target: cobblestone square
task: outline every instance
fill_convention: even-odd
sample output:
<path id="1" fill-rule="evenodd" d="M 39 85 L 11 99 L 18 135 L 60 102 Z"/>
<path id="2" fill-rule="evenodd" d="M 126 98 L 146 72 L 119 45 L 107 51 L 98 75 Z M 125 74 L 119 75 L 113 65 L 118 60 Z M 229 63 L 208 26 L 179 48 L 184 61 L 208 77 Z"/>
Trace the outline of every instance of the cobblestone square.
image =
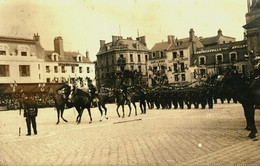
<path id="1" fill-rule="evenodd" d="M 19 111 L 4 111 L 0 112 L 0 165 L 214 165 L 223 165 L 252 164 L 256 165 L 260 164 L 260 145 L 259 136 L 252 140 L 246 136 L 250 133 L 244 130 L 245 126 L 244 113 L 241 104 L 215 104 L 213 109 L 162 109 L 147 110 L 147 114 L 141 115 L 139 107 L 137 116 L 118 118 L 115 108 L 115 104 L 108 104 L 108 121 L 104 118 L 102 122 L 99 122 L 100 114 L 97 108 L 92 109 L 93 124 L 89 124 L 89 117 L 86 109 L 83 115 L 81 124 L 77 125 L 75 121 L 77 114 L 75 109 L 68 109 L 64 111 L 64 117 L 70 122 L 66 123 L 61 121 L 59 125 L 55 124 L 57 120 L 57 114 L 54 108 L 39 109 L 37 120 L 38 135 L 26 136 L 26 124 L 23 116 L 19 115 Z M 260 111 L 256 109 L 256 127 L 260 129 Z M 21 136 L 19 136 L 19 126 L 22 129 Z M 124 112 L 128 113 L 128 106 Z"/>

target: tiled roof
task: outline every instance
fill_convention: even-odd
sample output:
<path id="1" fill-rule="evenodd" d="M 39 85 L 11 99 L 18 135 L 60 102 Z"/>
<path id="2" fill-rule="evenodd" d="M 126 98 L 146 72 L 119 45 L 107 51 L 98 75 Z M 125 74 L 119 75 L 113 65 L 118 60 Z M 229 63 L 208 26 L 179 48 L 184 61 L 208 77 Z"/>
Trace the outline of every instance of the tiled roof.
<path id="1" fill-rule="evenodd" d="M 175 43 L 168 43 L 168 41 L 166 42 L 157 43 L 152 47 L 151 51 L 154 52 L 156 51 L 173 50 L 188 48 L 190 46 L 191 42 L 190 43 L 189 38 L 185 38 L 181 39 L 177 39 L 176 38 Z"/>
<path id="2" fill-rule="evenodd" d="M 125 39 L 121 39 L 117 40 L 117 41 L 113 43 L 113 42 L 106 43 L 104 47 L 100 49 L 97 55 L 102 54 L 102 53 L 116 50 L 134 50 L 149 51 L 149 49 L 144 45 L 145 44 L 137 40 Z"/>
<path id="3" fill-rule="evenodd" d="M 170 47 L 169 50 L 175 50 L 188 48 L 191 44 L 190 39 L 188 38 L 184 38 L 182 39 L 178 39 L 177 42 L 176 40 L 174 45 L 173 43 Z M 179 42 L 179 44 L 175 44 L 177 43 Z"/>
<path id="4" fill-rule="evenodd" d="M 40 44 L 31 39 L 22 38 L 18 37 L 14 37 L 0 36 L 0 43 L 6 43 L 8 45 L 10 54 L 16 54 L 16 52 L 18 45 L 25 45 L 29 47 L 31 55 L 34 55 L 38 57 L 38 58 L 42 58 L 44 55 L 43 50 L 44 50 Z"/>
<path id="5" fill-rule="evenodd" d="M 82 54 L 78 53 L 79 52 L 64 52 L 64 56 L 59 55 L 58 61 L 61 62 L 79 62 L 76 59 L 77 56 Z M 45 61 L 48 62 L 53 62 L 51 58 L 52 53 L 56 53 L 55 51 L 45 50 Z M 92 63 L 92 60 L 91 62 L 89 58 L 88 60 L 85 56 L 81 56 L 83 57 L 82 59 L 82 63 Z"/>
<path id="6" fill-rule="evenodd" d="M 35 44 L 35 41 L 34 40 L 20 37 L 6 36 L 0 36 L 0 42 L 5 42 L 20 43 L 24 43 L 29 44 L 27 43 L 34 44 Z"/>
<path id="7" fill-rule="evenodd" d="M 162 43 L 157 43 L 153 46 L 151 50 L 152 52 L 159 51 L 168 50 L 168 48 L 169 48 L 171 44 L 170 44 L 167 42 L 160 42 Z"/>
<path id="8" fill-rule="evenodd" d="M 201 41 L 203 45 L 208 45 L 217 44 L 219 39 L 219 36 L 216 36 L 212 37 L 202 38 Z"/>

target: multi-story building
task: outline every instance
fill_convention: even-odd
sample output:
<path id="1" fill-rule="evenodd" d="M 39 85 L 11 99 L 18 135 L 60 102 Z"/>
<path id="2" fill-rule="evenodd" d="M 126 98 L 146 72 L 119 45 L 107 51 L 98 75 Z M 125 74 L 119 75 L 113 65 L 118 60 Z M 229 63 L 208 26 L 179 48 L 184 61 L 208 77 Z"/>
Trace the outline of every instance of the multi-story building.
<path id="1" fill-rule="evenodd" d="M 166 79 L 168 83 L 172 84 L 177 83 L 182 83 L 193 81 L 198 78 L 196 74 L 202 74 L 205 75 L 205 67 L 198 73 L 198 67 L 195 65 L 199 62 L 193 61 L 199 57 L 195 54 L 199 51 L 204 52 L 201 50 L 207 50 L 207 48 L 210 50 L 215 47 L 219 47 L 219 45 L 223 46 L 227 43 L 235 42 L 235 38 L 223 35 L 221 30 L 219 29 L 216 36 L 208 37 L 204 38 L 195 36 L 195 33 L 193 29 L 190 29 L 189 33 L 189 37 L 181 39 L 178 39 L 173 36 L 168 36 L 168 41 L 166 42 L 156 43 L 151 50 L 151 53 L 149 61 L 149 86 L 153 86 L 157 82 L 165 82 Z M 206 55 L 202 55 L 206 57 L 212 55 Z M 213 62 L 209 61 L 210 65 Z"/>
<path id="2" fill-rule="evenodd" d="M 168 41 L 166 42 L 156 43 L 151 50 L 151 53 L 149 61 L 149 86 L 154 86 L 156 82 L 160 82 L 162 85 L 164 81 L 171 84 L 175 83 L 186 82 L 191 81 L 192 79 L 191 71 L 189 69 L 190 63 L 190 59 L 194 52 L 199 48 L 203 47 L 203 46 L 199 39 L 195 34 L 193 29 L 190 29 L 188 38 L 178 39 L 173 36 L 172 35 L 168 36 Z"/>
<path id="3" fill-rule="evenodd" d="M 195 78 L 199 78 L 206 77 L 207 74 L 211 75 L 215 74 L 220 75 L 224 74 L 227 70 L 228 68 L 232 68 L 242 73 L 246 73 L 247 71 L 248 62 L 246 61 L 247 49 L 247 40 L 241 40 L 243 41 L 232 42 L 223 44 L 219 44 L 202 48 L 197 50 L 191 60 L 192 67 L 193 66 L 195 66 L 194 75 Z"/>
<path id="4" fill-rule="evenodd" d="M 28 39 L 16 37 L 0 37 L 0 93 L 9 93 L 13 91 L 18 91 L 23 90 L 24 92 L 39 91 L 39 87 L 43 87 L 47 83 L 61 83 L 67 81 L 73 82 L 76 78 L 80 80 L 81 86 L 86 81 L 86 77 L 93 79 L 95 78 L 94 65 L 89 59 L 88 51 L 86 53 L 86 57 L 77 52 L 65 52 L 63 49 L 63 42 L 61 37 L 54 38 L 54 51 L 45 51 L 40 42 L 40 37 L 38 34 L 34 34 L 33 39 Z"/>
<path id="5" fill-rule="evenodd" d="M 40 38 L 38 34 L 35 34 L 33 39 L 29 39 L 14 37 L 5 37 L 1 36 L 0 39 L 0 84 L 11 84 L 18 83 L 16 84 L 27 83 L 43 83 L 45 82 L 43 70 L 44 64 L 44 59 L 43 61 L 44 54 L 44 50 L 40 43 Z"/>
<path id="6" fill-rule="evenodd" d="M 59 36 L 54 39 L 54 51 L 45 51 L 45 55 L 44 60 L 45 61 L 44 66 L 45 81 L 48 83 L 55 83 L 68 82 L 73 83 L 78 79 L 81 86 L 83 86 L 87 81 L 87 77 L 93 80 L 95 77 L 94 73 L 95 67 L 94 63 L 90 61 L 88 52 L 87 51 L 85 56 L 84 56 L 78 52 L 68 52 L 64 51 L 63 45 L 63 41 L 62 37 Z"/>
<path id="7" fill-rule="evenodd" d="M 113 77 L 117 72 L 132 71 L 136 71 L 141 73 L 141 78 L 143 83 L 147 84 L 147 63 L 149 56 L 149 51 L 146 45 L 145 36 L 139 37 L 134 40 L 130 37 L 123 39 L 122 36 L 112 36 L 112 42 L 107 43 L 106 44 L 104 40 L 100 40 L 100 47 L 99 51 L 96 56 L 97 56 L 96 67 L 96 76 L 97 86 L 99 87 L 103 85 L 111 85 L 115 86 L 115 81 Z M 131 84 L 131 80 L 129 80 L 127 84 Z"/>
<path id="8" fill-rule="evenodd" d="M 260 68 L 260 0 L 248 0 L 248 12 L 246 15 L 246 25 L 242 26 L 245 28 L 246 32 L 247 41 L 248 49 L 249 61 L 253 62 L 250 68 L 251 72 L 254 68 L 256 70 Z"/>

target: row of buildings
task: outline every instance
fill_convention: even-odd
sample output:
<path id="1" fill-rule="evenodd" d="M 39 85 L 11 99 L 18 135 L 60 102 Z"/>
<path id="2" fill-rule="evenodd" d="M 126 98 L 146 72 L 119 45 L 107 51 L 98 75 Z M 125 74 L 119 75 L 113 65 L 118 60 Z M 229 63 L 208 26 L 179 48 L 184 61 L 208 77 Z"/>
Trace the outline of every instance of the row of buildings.
<path id="1" fill-rule="evenodd" d="M 220 75 L 225 73 L 230 67 L 242 73 L 248 73 L 252 72 L 254 68 L 259 68 L 260 36 L 260 0 L 248 0 L 248 12 L 246 15 L 246 20 L 244 39 L 239 41 L 232 37 L 223 35 L 221 29 L 218 30 L 215 36 L 207 37 L 205 38 L 196 36 L 195 31 L 191 28 L 186 38 L 179 39 L 172 35 L 167 36 L 167 41 L 157 43 L 149 50 L 146 46 L 145 36 L 139 37 L 134 40 L 129 37 L 125 39 L 120 36 L 112 36 L 112 42 L 107 43 L 103 40 L 100 40 L 100 49 L 97 55 L 96 68 L 96 78 L 98 87 L 105 85 L 116 85 L 121 76 L 116 74 L 117 72 L 121 73 L 133 73 L 136 71 L 142 74 L 141 81 L 150 87 L 158 84 L 162 84 L 166 83 L 171 84 L 182 84 L 186 83 L 207 77 L 207 75 Z M 136 80 L 137 79 L 136 75 L 132 75 L 132 80 Z M 131 84 L 134 81 L 126 81 Z M 123 74 L 125 78 L 128 74 Z M 121 82 L 126 79 L 121 79 Z"/>
<path id="2" fill-rule="evenodd" d="M 6 89 L 6 85 L 10 84 L 12 86 L 24 85 L 23 90 L 29 87 L 34 88 L 38 86 L 43 86 L 47 83 L 57 83 L 68 82 L 73 83 L 77 79 L 81 87 L 86 83 L 87 77 L 93 79 L 94 79 L 95 75 L 94 73 L 95 67 L 94 63 L 90 61 L 89 56 L 87 51 L 85 56 L 77 52 L 70 52 L 64 51 L 63 44 L 63 40 L 61 36 L 54 38 L 54 50 L 45 50 L 42 46 L 40 42 L 40 37 L 38 34 L 34 34 L 33 39 L 29 39 L 14 37 L 10 37 L 0 36 L 0 88 L 2 87 Z"/>
<path id="3" fill-rule="evenodd" d="M 75 82 L 76 78 L 82 87 L 86 83 L 87 77 L 93 80 L 95 79 L 97 87 L 106 86 L 115 86 L 122 84 L 122 80 L 127 81 L 128 84 L 139 83 L 150 86 L 167 83 L 172 84 L 181 84 L 197 80 L 212 74 L 223 74 L 229 68 L 235 68 L 238 72 L 247 73 L 252 71 L 255 66 L 251 62 L 259 58 L 260 46 L 260 0 L 248 0 L 248 12 L 246 15 L 246 21 L 244 39 L 236 42 L 235 38 L 223 35 L 222 31 L 219 29 L 215 35 L 211 37 L 198 37 L 193 29 L 188 32 L 186 38 L 179 39 L 172 35 L 167 36 L 167 41 L 157 43 L 150 49 L 147 48 L 145 35 L 134 39 L 128 36 L 125 40 L 122 36 L 112 36 L 112 41 L 107 43 L 103 40 L 100 40 L 100 48 L 97 54 L 97 59 L 94 63 L 90 61 L 88 51 L 84 56 L 78 52 L 65 52 L 63 46 L 63 40 L 61 36 L 54 38 L 54 50 L 46 50 L 41 46 L 39 34 L 34 34 L 33 39 L 28 39 L 13 37 L 0 37 L 0 84 L 19 84 L 32 83 L 42 85 L 48 83 Z"/>

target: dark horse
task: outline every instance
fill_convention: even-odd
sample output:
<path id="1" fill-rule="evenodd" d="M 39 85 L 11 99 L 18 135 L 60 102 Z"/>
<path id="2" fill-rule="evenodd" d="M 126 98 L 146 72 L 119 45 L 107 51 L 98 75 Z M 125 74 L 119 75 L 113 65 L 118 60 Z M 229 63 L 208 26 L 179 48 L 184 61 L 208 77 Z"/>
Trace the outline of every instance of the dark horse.
<path id="1" fill-rule="evenodd" d="M 234 98 L 235 98 L 241 103 L 243 107 L 247 125 L 245 129 L 251 131 L 248 137 L 253 138 L 257 137 L 256 136 L 257 130 L 255 124 L 255 105 L 259 105 L 260 103 L 260 78 L 256 79 L 250 78 L 242 74 L 231 71 L 228 71 L 224 76 L 222 80 L 222 90 L 229 94 Z"/>
<path id="2" fill-rule="evenodd" d="M 89 114 L 90 120 L 89 124 L 90 123 L 92 123 L 92 118 L 90 109 L 91 105 L 92 99 L 90 95 L 91 94 L 80 89 L 73 89 L 73 91 L 71 99 L 68 100 L 67 105 L 67 106 L 71 108 L 71 107 L 75 107 L 78 113 L 78 115 L 76 119 L 76 122 L 79 124 L 81 121 L 81 119 L 84 109 L 87 108 Z"/>
<path id="3" fill-rule="evenodd" d="M 128 99 L 123 91 L 124 90 L 118 89 L 114 89 L 114 93 L 117 106 L 116 110 L 119 117 L 120 117 L 120 115 L 118 111 L 119 107 L 122 106 L 122 110 L 123 114 L 122 118 L 124 118 L 125 115 L 124 110 L 124 106 L 126 103 L 129 107 L 129 111 L 130 109 L 128 117 L 130 117 L 131 113 L 131 108 L 130 101 L 131 103 L 130 99 Z"/>
<path id="4" fill-rule="evenodd" d="M 102 121 L 103 115 L 103 108 L 105 112 L 105 118 L 108 119 L 107 113 L 107 109 L 105 105 L 107 103 L 110 101 L 113 95 L 112 90 L 108 88 L 102 88 L 99 91 L 98 95 L 97 93 L 97 100 L 98 98 L 97 104 L 99 109 L 101 113 L 101 117 L 100 121 Z"/>
<path id="5" fill-rule="evenodd" d="M 146 94 L 145 90 L 138 86 L 134 86 L 136 87 L 132 87 L 129 91 L 130 100 L 133 105 L 134 105 L 135 111 L 135 115 L 137 115 L 136 102 L 140 102 L 141 115 L 142 114 L 146 114 Z"/>
<path id="6" fill-rule="evenodd" d="M 56 124 L 59 124 L 60 120 L 60 116 L 63 120 L 63 121 L 68 122 L 67 120 L 63 118 L 63 114 L 69 93 L 68 94 L 69 89 L 68 91 L 69 86 L 65 85 L 60 88 L 58 89 L 49 88 L 47 91 L 49 92 L 53 99 L 55 103 L 55 107 L 57 110 L 57 117 L 58 119 Z"/>
<path id="7" fill-rule="evenodd" d="M 67 120 L 63 118 L 63 114 L 65 107 L 68 108 L 70 108 L 75 107 L 78 113 L 78 115 L 76 119 L 76 122 L 79 124 L 81 121 L 82 114 L 84 109 L 87 108 L 89 113 L 90 119 L 90 124 L 92 121 L 92 119 L 90 110 L 91 102 L 89 93 L 87 93 L 79 89 L 76 89 L 71 87 L 67 85 L 64 85 L 58 89 L 55 89 L 49 88 L 49 92 L 53 98 L 55 103 L 55 107 L 57 110 L 57 114 L 58 120 L 56 124 L 59 124 L 60 120 L 59 121 L 60 117 L 66 122 L 68 122 Z M 69 99 L 69 97 L 71 94 L 71 99 Z"/>

